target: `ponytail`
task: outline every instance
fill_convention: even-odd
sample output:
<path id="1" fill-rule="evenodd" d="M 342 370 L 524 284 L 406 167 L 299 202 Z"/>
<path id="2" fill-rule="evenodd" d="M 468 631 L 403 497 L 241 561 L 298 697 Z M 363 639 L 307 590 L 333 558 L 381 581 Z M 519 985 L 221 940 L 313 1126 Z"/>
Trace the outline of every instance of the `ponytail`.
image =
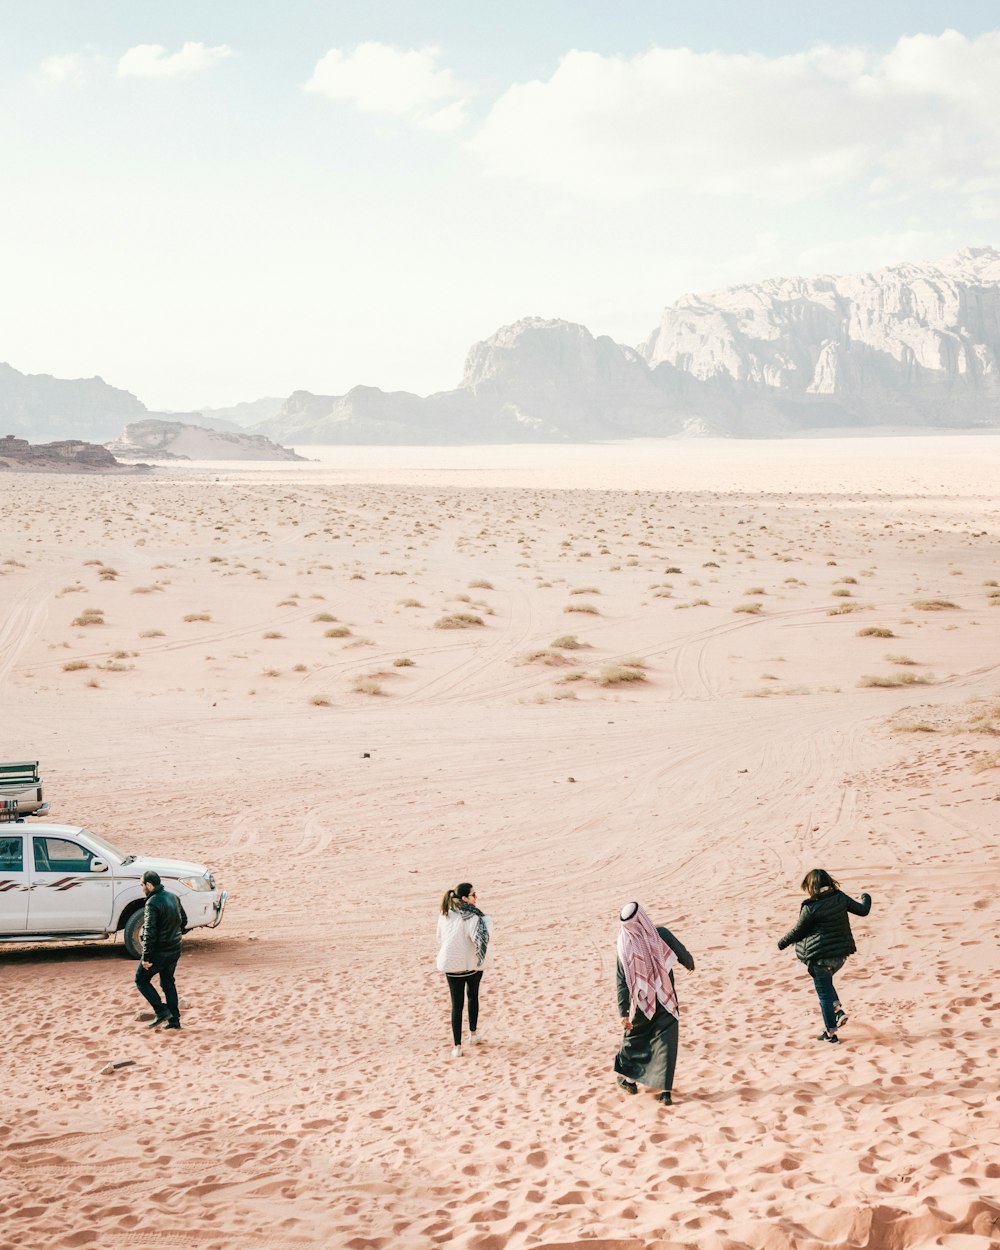
<path id="1" fill-rule="evenodd" d="M 472 882 L 461 882 L 454 889 L 450 889 L 444 894 L 441 904 L 441 914 L 447 916 L 452 909 L 456 909 L 461 899 L 469 896 L 473 889 Z"/>

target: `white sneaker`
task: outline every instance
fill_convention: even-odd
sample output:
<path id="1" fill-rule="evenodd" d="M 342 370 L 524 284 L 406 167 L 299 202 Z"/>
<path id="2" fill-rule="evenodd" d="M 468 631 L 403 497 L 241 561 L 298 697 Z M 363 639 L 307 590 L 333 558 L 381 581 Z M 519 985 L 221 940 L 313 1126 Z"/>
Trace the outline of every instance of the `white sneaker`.
<path id="1" fill-rule="evenodd" d="M 461 1045 L 455 1045 L 452 1050 L 452 1058 L 462 1057 L 462 1049 Z"/>
<path id="2" fill-rule="evenodd" d="M 469 1043 L 473 1045 L 478 1045 L 481 1040 L 477 1032 L 472 1032 L 469 1036 Z"/>

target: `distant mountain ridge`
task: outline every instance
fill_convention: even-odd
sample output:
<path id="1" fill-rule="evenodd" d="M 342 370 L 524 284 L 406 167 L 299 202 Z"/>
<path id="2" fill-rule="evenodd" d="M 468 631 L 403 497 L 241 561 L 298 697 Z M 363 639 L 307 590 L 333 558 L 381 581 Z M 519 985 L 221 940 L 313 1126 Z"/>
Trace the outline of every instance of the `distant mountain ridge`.
<path id="1" fill-rule="evenodd" d="M 125 422 L 154 417 L 255 434 L 286 444 L 424 444 L 550 442 L 709 434 L 742 437 L 791 436 L 825 428 L 1000 429 L 1000 251 L 986 247 L 965 249 L 935 263 L 906 263 L 855 276 L 775 279 L 684 297 L 666 309 L 656 330 L 635 349 L 567 321 L 529 317 L 507 326 L 470 349 L 459 386 L 426 397 L 361 385 L 340 396 L 296 391 L 283 402 L 271 398 L 190 415 L 149 413 L 137 398 L 96 378 L 74 383 L 22 374 L 0 365 L 0 418 L 7 416 L 5 434 L 111 439 Z"/>

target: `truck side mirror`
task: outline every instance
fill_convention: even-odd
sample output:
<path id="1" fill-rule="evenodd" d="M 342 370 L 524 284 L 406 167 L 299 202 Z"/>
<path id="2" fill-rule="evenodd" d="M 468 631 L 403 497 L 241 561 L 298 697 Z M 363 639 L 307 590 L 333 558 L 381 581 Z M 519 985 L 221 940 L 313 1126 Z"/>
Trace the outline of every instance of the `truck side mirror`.
<path id="1" fill-rule="evenodd" d="M 90 866 L 90 872 L 105 872 L 108 870 L 108 866 L 106 862 L 97 858 L 92 858 Z"/>

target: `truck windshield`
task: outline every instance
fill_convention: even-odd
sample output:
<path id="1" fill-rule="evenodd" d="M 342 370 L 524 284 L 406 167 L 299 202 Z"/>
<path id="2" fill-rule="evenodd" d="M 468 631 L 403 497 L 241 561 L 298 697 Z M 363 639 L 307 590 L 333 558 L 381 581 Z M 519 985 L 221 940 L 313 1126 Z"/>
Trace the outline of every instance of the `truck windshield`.
<path id="1" fill-rule="evenodd" d="M 104 838 L 85 828 L 82 833 L 94 847 L 112 862 L 120 866 L 126 859 L 125 853 Z"/>

